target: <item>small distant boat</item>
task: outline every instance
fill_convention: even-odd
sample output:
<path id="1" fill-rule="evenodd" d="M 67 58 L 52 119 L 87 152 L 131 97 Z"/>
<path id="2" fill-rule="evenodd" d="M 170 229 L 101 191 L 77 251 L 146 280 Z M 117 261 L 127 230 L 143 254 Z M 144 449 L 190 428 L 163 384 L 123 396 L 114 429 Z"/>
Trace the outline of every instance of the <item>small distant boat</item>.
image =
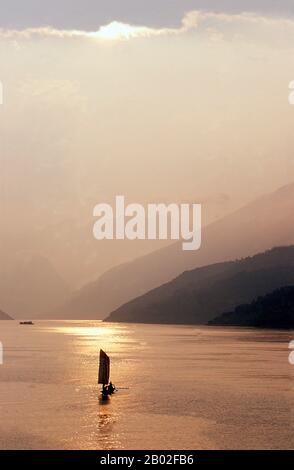
<path id="1" fill-rule="evenodd" d="M 110 373 L 110 359 L 108 355 L 101 349 L 100 351 L 99 362 L 98 380 L 98 384 L 102 384 L 102 397 L 106 397 L 113 394 L 114 393 L 116 389 L 114 385 L 109 381 Z"/>
<path id="2" fill-rule="evenodd" d="M 33 325 L 35 324 L 31 321 L 22 321 L 18 323 L 21 325 Z"/>

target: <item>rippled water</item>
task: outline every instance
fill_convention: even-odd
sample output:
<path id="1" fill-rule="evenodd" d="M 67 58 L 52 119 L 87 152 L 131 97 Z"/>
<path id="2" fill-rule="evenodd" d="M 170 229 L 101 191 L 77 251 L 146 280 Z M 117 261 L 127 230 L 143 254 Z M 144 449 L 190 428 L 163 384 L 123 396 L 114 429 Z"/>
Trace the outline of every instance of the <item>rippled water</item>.
<path id="1" fill-rule="evenodd" d="M 0 449 L 137 449 L 179 449 L 294 448 L 293 410 L 293 381 L 294 367 L 288 363 L 288 342 L 294 338 L 294 332 L 281 332 L 201 327 L 115 324 L 96 322 L 38 322 L 33 326 L 21 326 L 16 322 L 0 322 L 0 338 L 4 347 L 4 364 L 0 366 Z M 100 400 L 97 379 L 98 352 L 102 347 L 112 359 L 111 378 L 120 389 L 118 393 L 106 402 Z"/>

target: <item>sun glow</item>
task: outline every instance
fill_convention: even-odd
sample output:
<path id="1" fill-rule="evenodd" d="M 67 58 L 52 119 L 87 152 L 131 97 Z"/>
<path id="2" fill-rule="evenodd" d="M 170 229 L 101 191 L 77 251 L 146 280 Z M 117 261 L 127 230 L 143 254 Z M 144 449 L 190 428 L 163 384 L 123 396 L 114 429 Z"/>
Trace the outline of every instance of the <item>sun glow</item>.
<path id="1" fill-rule="evenodd" d="M 114 21 L 107 25 L 101 27 L 97 32 L 89 33 L 88 32 L 88 36 L 94 38 L 108 40 L 125 40 L 136 37 L 145 36 L 149 36 L 150 32 L 149 28 L 141 26 L 134 26 Z"/>

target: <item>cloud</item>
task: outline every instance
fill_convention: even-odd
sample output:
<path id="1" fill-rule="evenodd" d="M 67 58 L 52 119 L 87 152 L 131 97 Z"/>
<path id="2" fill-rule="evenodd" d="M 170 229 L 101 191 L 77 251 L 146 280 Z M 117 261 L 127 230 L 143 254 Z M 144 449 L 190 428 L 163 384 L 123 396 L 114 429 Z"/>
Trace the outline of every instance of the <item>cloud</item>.
<path id="1" fill-rule="evenodd" d="M 173 34 L 174 35 L 183 33 L 197 26 L 196 21 L 196 15 L 192 12 L 184 17 L 181 28 L 152 28 L 144 26 L 138 26 L 120 22 L 114 21 L 104 26 L 101 26 L 98 31 L 91 32 L 76 30 L 62 30 L 53 28 L 49 26 L 37 28 L 29 28 L 21 30 L 0 28 L 0 37 L 9 39 L 13 38 L 22 38 L 26 39 L 33 38 L 44 38 L 48 37 L 63 38 L 85 38 L 104 41 L 107 40 L 125 40 L 133 38 L 143 37 L 160 36 Z"/>
<path id="2" fill-rule="evenodd" d="M 170 36 L 183 35 L 195 31 L 207 33 L 213 38 L 222 38 L 224 33 L 240 37 L 244 29 L 253 28 L 264 30 L 274 27 L 278 28 L 285 34 L 285 28 L 294 33 L 294 20 L 285 18 L 269 17 L 262 16 L 252 13 L 229 14 L 225 13 L 201 12 L 203 11 L 193 10 L 184 15 L 181 24 L 178 28 L 153 28 L 142 25 L 136 25 L 115 21 L 101 27 L 96 31 L 91 31 L 57 29 L 50 26 L 36 28 L 16 29 L 10 29 L 4 28 L 0 29 L 0 38 L 9 39 L 53 38 L 62 39 L 72 39 L 77 38 L 90 40 L 99 42 L 112 41 L 123 41 L 138 38 L 146 38 L 162 36 Z"/>

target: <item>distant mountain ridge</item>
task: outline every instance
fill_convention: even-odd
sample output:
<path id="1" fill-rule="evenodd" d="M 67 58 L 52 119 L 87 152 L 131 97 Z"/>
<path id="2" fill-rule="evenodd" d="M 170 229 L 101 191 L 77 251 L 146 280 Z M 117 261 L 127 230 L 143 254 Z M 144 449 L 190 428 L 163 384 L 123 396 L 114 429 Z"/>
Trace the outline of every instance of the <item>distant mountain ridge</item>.
<path id="1" fill-rule="evenodd" d="M 97 280 L 86 285 L 75 293 L 58 311 L 60 317 L 71 318 L 101 318 L 121 305 L 169 281 L 184 271 L 216 263 L 220 263 L 261 252 L 276 246 L 285 246 L 294 244 L 294 210 L 294 183 L 264 196 L 235 212 L 205 227 L 202 233 L 202 245 L 200 250 L 192 252 L 182 251 L 180 243 L 176 243 L 130 262 L 116 267 L 108 271 Z"/>
<path id="2" fill-rule="evenodd" d="M 287 286 L 276 290 L 264 296 L 258 298 L 249 304 L 245 304 L 237 306 L 234 311 L 222 314 L 222 315 L 209 322 L 210 325 L 229 326 L 259 327 L 266 328 L 294 329 L 294 286 Z"/>
<path id="3" fill-rule="evenodd" d="M 279 247 L 254 256 L 232 262 L 221 263 L 200 268 L 185 272 L 173 280 L 123 305 L 111 313 L 106 320 L 117 322 L 157 323 L 194 324 L 205 324 L 226 311 L 230 311 L 240 304 L 249 302 L 259 296 L 264 295 L 277 288 L 294 283 L 294 246 Z"/>

